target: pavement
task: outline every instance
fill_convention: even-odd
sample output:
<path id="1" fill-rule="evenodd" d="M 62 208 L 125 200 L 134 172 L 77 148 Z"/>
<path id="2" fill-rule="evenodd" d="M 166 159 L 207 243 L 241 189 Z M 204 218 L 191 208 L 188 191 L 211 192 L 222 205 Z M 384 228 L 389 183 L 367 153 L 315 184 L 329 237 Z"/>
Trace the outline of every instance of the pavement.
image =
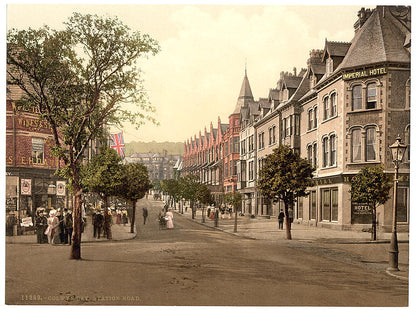
<path id="1" fill-rule="evenodd" d="M 116 224 L 114 223 L 111 228 L 112 232 L 113 241 L 126 240 L 136 238 L 137 233 L 135 228 L 134 233 L 130 233 L 130 223 L 124 225 Z M 81 238 L 81 242 L 104 242 L 109 240 L 101 234 L 100 239 L 93 237 L 93 228 L 92 221 L 90 215 L 87 218 L 87 223 Z M 27 235 L 13 236 L 6 236 L 6 244 L 12 244 L 16 243 L 23 244 L 30 244 L 37 243 L 37 239 L 36 234 L 25 234 Z"/>
<path id="2" fill-rule="evenodd" d="M 336 230 L 327 228 L 310 226 L 298 223 L 292 223 L 291 232 L 292 240 L 286 240 L 286 230 L 279 230 L 276 216 L 269 219 L 260 217 L 252 218 L 248 216 L 239 216 L 237 223 L 237 232 L 234 232 L 234 216 L 230 219 L 226 214 L 224 218 L 219 218 L 218 227 L 215 227 L 214 221 L 206 217 L 205 224 L 202 220 L 202 210 L 197 210 L 194 220 L 192 217 L 191 211 L 189 208 L 187 212 L 181 213 L 177 210 L 173 210 L 176 216 L 189 219 L 204 226 L 228 233 L 233 235 L 255 240 L 263 240 L 279 242 L 295 246 L 316 245 L 330 249 L 340 249 L 348 252 L 354 255 L 360 262 L 377 265 L 385 270 L 387 274 L 402 280 L 408 280 L 409 274 L 409 232 L 402 232 L 397 234 L 399 246 L 399 271 L 393 271 L 387 270 L 389 255 L 389 246 L 391 233 L 378 232 L 376 241 L 371 241 L 371 233 L 367 232 L 359 231 Z"/>

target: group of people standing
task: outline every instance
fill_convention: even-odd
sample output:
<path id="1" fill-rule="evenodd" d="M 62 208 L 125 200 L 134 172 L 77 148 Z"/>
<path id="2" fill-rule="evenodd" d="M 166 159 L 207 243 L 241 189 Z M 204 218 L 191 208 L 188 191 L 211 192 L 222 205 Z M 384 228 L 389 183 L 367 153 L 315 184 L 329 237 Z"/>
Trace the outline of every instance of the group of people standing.
<path id="1" fill-rule="evenodd" d="M 49 213 L 49 218 L 46 213 L 43 209 L 37 211 L 37 215 L 35 219 L 35 226 L 37 237 L 37 243 L 41 244 L 45 243 L 54 244 L 72 244 L 73 221 L 72 214 L 69 210 L 65 208 L 61 213 L 61 209 L 56 210 L 52 209 Z"/>

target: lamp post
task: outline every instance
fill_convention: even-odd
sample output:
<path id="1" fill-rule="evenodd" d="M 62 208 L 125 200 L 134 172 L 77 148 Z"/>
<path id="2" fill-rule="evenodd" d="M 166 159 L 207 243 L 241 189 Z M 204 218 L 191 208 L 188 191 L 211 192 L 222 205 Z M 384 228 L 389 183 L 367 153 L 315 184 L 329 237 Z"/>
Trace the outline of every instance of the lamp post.
<path id="1" fill-rule="evenodd" d="M 392 224 L 392 228 L 390 246 L 389 253 L 389 266 L 388 270 L 393 271 L 399 271 L 398 264 L 398 254 L 399 254 L 397 238 L 397 196 L 398 178 L 398 174 L 399 166 L 403 159 L 407 146 L 401 143 L 401 139 L 400 136 L 397 136 L 396 140 L 393 144 L 389 146 L 392 154 L 392 160 L 394 164 L 395 168 L 394 182 L 393 195 L 393 201 Z"/>

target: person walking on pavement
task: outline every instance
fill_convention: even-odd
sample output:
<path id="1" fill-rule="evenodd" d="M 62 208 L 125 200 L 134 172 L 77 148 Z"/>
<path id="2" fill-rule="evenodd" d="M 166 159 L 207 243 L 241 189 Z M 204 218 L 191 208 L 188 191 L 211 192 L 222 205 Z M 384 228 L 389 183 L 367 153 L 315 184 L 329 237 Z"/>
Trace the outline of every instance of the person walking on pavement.
<path id="1" fill-rule="evenodd" d="M 73 222 L 73 220 L 72 215 L 65 207 L 63 215 L 64 236 L 64 244 L 68 244 L 68 242 L 70 246 L 72 243 Z"/>
<path id="2" fill-rule="evenodd" d="M 167 218 L 166 225 L 167 229 L 172 229 L 174 228 L 173 219 L 173 214 L 170 209 L 167 213 L 166 211 L 165 217 Z"/>
<path id="3" fill-rule="evenodd" d="M 144 226 L 146 224 L 146 220 L 148 216 L 148 212 L 147 208 L 144 207 L 143 210 L 143 214 Z"/>
<path id="4" fill-rule="evenodd" d="M 35 223 L 37 238 L 37 243 L 43 244 L 48 242 L 47 236 L 45 235 L 45 231 L 47 227 L 47 219 L 45 215 L 44 217 L 44 212 L 45 211 L 41 210 L 38 212 L 38 216 L 36 218 Z"/>
<path id="5" fill-rule="evenodd" d="M 280 212 L 278 216 L 279 228 L 279 229 L 283 230 L 284 213 L 281 209 Z"/>
<path id="6" fill-rule="evenodd" d="M 116 214 L 116 224 L 120 225 L 121 223 L 122 225 L 122 213 L 120 209 L 117 209 Z"/>
<path id="7" fill-rule="evenodd" d="M 59 234 L 59 219 L 55 216 L 56 212 L 55 210 L 51 210 L 49 214 L 50 216 L 47 220 L 47 224 L 48 226 L 45 232 L 45 235 L 47 235 L 49 244 L 55 244 L 55 242 Z"/>
<path id="8" fill-rule="evenodd" d="M 128 219 L 127 210 L 125 209 L 123 209 L 122 214 L 122 221 L 124 227 L 128 222 Z"/>
<path id="9" fill-rule="evenodd" d="M 104 217 L 102 213 L 103 212 L 97 212 L 96 217 L 95 215 L 94 225 L 94 229 L 97 231 L 95 232 L 98 239 L 100 239 L 102 227 L 103 227 Z"/>

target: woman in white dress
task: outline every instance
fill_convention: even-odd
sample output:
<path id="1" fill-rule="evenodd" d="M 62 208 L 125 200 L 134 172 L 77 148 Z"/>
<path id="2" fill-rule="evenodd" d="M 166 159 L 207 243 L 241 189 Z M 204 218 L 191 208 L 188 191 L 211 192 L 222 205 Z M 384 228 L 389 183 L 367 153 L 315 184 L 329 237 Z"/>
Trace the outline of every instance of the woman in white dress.
<path id="1" fill-rule="evenodd" d="M 45 232 L 45 236 L 46 234 L 48 238 L 48 242 L 51 244 L 54 244 L 55 242 L 56 237 L 59 235 L 59 219 L 55 216 L 56 212 L 57 211 L 52 210 L 49 214 L 50 216 L 47 220 L 47 224 L 48 226 Z"/>
<path id="2" fill-rule="evenodd" d="M 172 229 L 174 228 L 173 221 L 173 214 L 170 209 L 167 213 L 166 211 L 165 217 L 167 218 L 166 225 L 167 229 Z"/>

